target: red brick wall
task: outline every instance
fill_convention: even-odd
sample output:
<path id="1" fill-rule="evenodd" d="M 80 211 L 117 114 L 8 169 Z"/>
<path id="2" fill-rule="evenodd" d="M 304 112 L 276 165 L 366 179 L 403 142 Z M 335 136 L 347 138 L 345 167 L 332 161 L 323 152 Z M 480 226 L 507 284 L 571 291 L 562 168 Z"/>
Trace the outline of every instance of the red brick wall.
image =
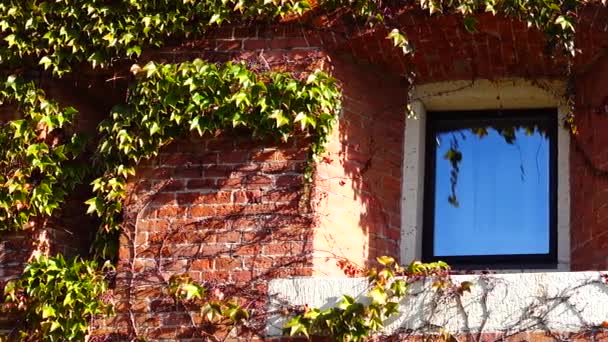
<path id="1" fill-rule="evenodd" d="M 596 61 L 589 71 L 580 75 L 577 81 L 577 123 L 580 133 L 572 139 L 571 159 L 572 215 L 571 226 L 572 248 L 571 254 L 573 270 L 605 270 L 608 266 L 608 131 L 608 77 L 608 59 L 604 56 Z"/>
<path id="2" fill-rule="evenodd" d="M 514 21 L 481 16 L 478 33 L 466 33 L 454 18 L 428 18 L 424 15 L 403 17 L 403 26 L 416 46 L 418 52 L 411 58 L 398 57 L 387 43 L 384 32 L 363 32 L 347 41 L 340 35 L 306 30 L 296 26 L 251 29 L 227 28 L 216 31 L 216 38 L 157 52 L 153 58 L 177 61 L 203 55 L 207 58 L 243 60 L 255 67 L 283 70 L 306 69 L 312 63 L 330 70 L 343 86 L 344 109 L 308 194 L 302 185 L 302 173 L 306 150 L 306 139 L 296 139 L 285 144 L 254 143 L 243 134 L 173 143 L 155 160 L 140 166 L 137 180 L 133 180 L 127 216 L 133 223 L 122 238 L 116 293 L 118 316 L 101 324 L 97 333 L 110 332 L 136 333 L 151 338 L 184 338 L 196 335 L 191 319 L 174 306 L 163 289 L 172 274 L 186 272 L 211 288 L 217 287 L 236 295 L 248 293 L 253 307 L 263 309 L 266 280 L 274 277 L 342 274 L 336 262 L 345 258 L 364 266 L 380 254 L 399 255 L 401 181 L 406 94 L 405 69 L 414 67 L 417 71 L 416 81 L 420 83 L 478 78 L 527 77 L 556 77 L 564 74 L 564 63 L 545 55 L 542 34 Z M 578 148 L 572 147 L 572 223 L 573 267 L 578 270 L 605 266 L 606 255 L 601 241 L 604 208 L 602 186 L 605 178 L 593 174 Z M 596 78 L 579 81 L 580 91 L 577 104 L 582 130 L 588 125 L 595 128 L 591 137 L 598 137 L 603 117 L 587 114 L 603 98 L 601 73 L 591 73 Z M 594 58 L 581 58 L 577 65 L 583 70 Z M 596 144 L 591 155 L 601 155 L 601 144 Z M 199 314 L 192 313 L 195 325 L 200 323 Z M 301 205 L 309 194 L 311 207 Z M 328 54 L 319 53 L 321 45 Z M 438 44 L 450 40 L 452 45 Z"/>
<path id="3" fill-rule="evenodd" d="M 367 65 L 354 63 L 346 58 L 332 56 L 334 76 L 343 83 L 343 112 L 323 159 L 317 168 L 318 174 L 314 184 L 316 196 L 315 211 L 319 218 L 315 236 L 315 270 L 318 275 L 342 275 L 341 270 L 336 267 L 336 258 L 346 258 L 358 265 L 366 266 L 380 255 L 399 255 L 402 156 L 405 123 L 404 110 L 406 102 L 407 84 L 397 76 L 387 75 L 385 70 Z"/>
<path id="4" fill-rule="evenodd" d="M 576 121 L 580 133 L 572 138 L 570 167 L 571 171 L 571 254 L 573 270 L 603 270 L 608 268 L 608 155 L 606 146 L 608 141 L 608 62 L 605 49 L 608 38 L 608 32 L 604 29 L 596 29 L 600 27 L 605 28 L 608 23 L 608 9 L 600 7 L 589 7 L 582 13 L 583 25 L 577 32 L 577 45 L 583 52 L 576 57 L 574 92 L 576 96 Z"/>
<path id="5" fill-rule="evenodd" d="M 174 338 L 176 333 L 189 335 L 193 332 L 179 330 L 183 326 L 188 326 L 189 318 L 180 313 L 165 292 L 171 275 L 188 272 L 195 281 L 202 282 L 209 288 L 218 288 L 227 293 L 245 297 L 250 308 L 259 308 L 263 304 L 266 282 L 269 278 L 312 275 L 312 214 L 303 200 L 304 191 L 302 177 L 308 144 L 306 140 L 298 138 L 286 143 L 256 142 L 242 135 L 225 134 L 214 138 L 186 140 L 172 143 L 155 159 L 139 166 L 137 178 L 131 181 L 132 189 L 127 206 L 127 229 L 121 237 L 116 292 L 118 315 L 106 323 L 122 332 L 137 332 L 139 336 Z M 200 322 L 200 314 L 192 312 L 193 317 Z"/>
<path id="6" fill-rule="evenodd" d="M 212 60 L 243 60 L 254 68 L 296 71 L 323 66 L 341 82 L 344 94 L 344 109 L 310 189 L 303 186 L 302 179 L 308 144 L 303 136 L 284 143 L 252 141 L 247 132 L 232 132 L 214 137 L 185 139 L 169 145 L 155 159 L 139 165 L 137 178 L 131 180 L 125 216 L 128 224 L 121 239 L 115 293 L 117 316 L 96 322 L 96 334 L 140 335 L 155 339 L 178 339 L 196 336 L 192 325 L 200 326 L 202 320 L 195 309 L 175 306 L 165 290 L 170 275 L 186 272 L 209 287 L 243 298 L 249 307 L 263 312 L 266 281 L 276 277 L 342 274 L 336 263 L 344 258 L 365 266 L 380 254 L 399 255 L 401 180 L 407 84 L 405 78 L 407 70 L 417 70 L 417 83 L 482 78 L 517 77 L 558 77 L 565 72 L 563 61 L 545 56 L 542 35 L 518 22 L 481 15 L 478 33 L 466 33 L 455 18 L 405 14 L 399 21 L 418 50 L 413 57 L 402 57 L 385 38 L 387 32 L 358 30 L 343 25 L 327 31 L 294 24 L 248 28 L 232 27 L 217 29 L 212 38 L 148 53 L 146 58 L 172 62 L 200 57 Z M 598 27 L 608 15 L 593 8 L 583 12 L 585 23 L 577 41 L 583 52 L 576 60 L 577 112 L 581 135 L 573 140 L 571 161 L 572 215 L 572 260 L 574 269 L 606 268 L 606 227 L 608 208 L 605 142 L 606 112 L 598 111 L 606 103 L 608 62 L 597 56 L 607 37 L 589 28 Z M 103 97 L 79 88 L 96 103 L 105 103 Z M 93 120 L 81 123 L 91 129 Z M 259 317 L 257 329 L 266 323 Z"/>

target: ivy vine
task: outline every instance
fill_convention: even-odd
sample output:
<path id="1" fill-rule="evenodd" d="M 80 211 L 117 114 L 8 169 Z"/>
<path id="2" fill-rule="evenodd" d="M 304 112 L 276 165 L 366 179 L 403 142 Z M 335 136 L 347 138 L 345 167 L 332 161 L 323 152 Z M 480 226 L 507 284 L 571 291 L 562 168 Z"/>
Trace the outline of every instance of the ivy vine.
<path id="1" fill-rule="evenodd" d="M 144 47 L 163 45 L 169 38 L 176 39 L 200 36 L 208 27 L 215 26 L 237 16 L 242 19 L 251 18 L 274 18 L 279 16 L 300 14 L 308 8 L 307 2 L 294 0 L 277 2 L 251 0 L 209 1 L 187 0 L 179 1 L 167 0 L 153 1 L 121 0 L 117 1 L 91 0 L 40 1 L 34 0 L 8 0 L 0 3 L 0 28 L 6 43 L 0 47 L 0 64 L 18 65 L 22 63 L 20 59 L 26 57 L 50 70 L 58 76 L 71 71 L 74 66 L 84 62 L 89 63 L 94 67 L 107 67 L 118 59 L 136 57 L 140 56 Z"/>
<path id="2" fill-rule="evenodd" d="M 408 294 L 408 288 L 412 281 L 427 277 L 435 278 L 434 288 L 439 289 L 455 286 L 457 292 L 470 291 L 470 283 L 455 285 L 449 279 L 449 266 L 443 262 L 423 263 L 417 261 L 411 263 L 406 267 L 402 267 L 392 257 L 384 256 L 376 259 L 382 267 L 380 270 L 373 268 L 368 271 L 369 289 L 365 302 L 344 294 L 336 307 L 325 309 L 311 308 L 305 307 L 304 312 L 293 317 L 285 324 L 284 333 L 291 336 L 298 336 L 303 335 L 307 337 L 311 335 L 326 336 L 337 342 L 358 342 L 366 339 L 383 328 L 386 320 L 399 313 L 399 301 Z"/>
<path id="3" fill-rule="evenodd" d="M 298 80 L 285 73 L 269 72 L 258 75 L 247 69 L 246 65 L 229 63 L 219 67 L 199 59 L 177 64 L 159 64 L 151 62 L 143 67 L 135 66 L 131 69 L 139 79 L 131 89 L 127 104 L 115 106 L 109 119 L 100 124 L 101 140 L 99 144 L 97 161 L 102 167 L 104 174 L 92 182 L 96 197 L 87 201 L 89 212 L 94 212 L 102 218 L 104 232 L 118 230 L 128 175 L 135 175 L 134 165 L 141 160 L 155 156 L 161 147 L 176 138 L 192 132 L 202 135 L 209 133 L 242 126 L 250 129 L 254 136 L 273 137 L 286 140 L 297 134 L 309 134 L 312 138 L 311 155 L 313 159 L 323 152 L 324 145 L 340 110 L 340 92 L 335 80 L 321 71 L 315 71 L 304 80 Z"/>
<path id="4" fill-rule="evenodd" d="M 110 303 L 102 297 L 109 287 L 104 278 L 104 274 L 95 261 L 88 261 L 75 258 L 67 260 L 61 255 L 49 257 L 43 255 L 28 264 L 20 278 L 8 283 L 5 290 L 7 304 L 4 310 L 13 311 L 24 311 L 24 324 L 15 328 L 11 340 L 36 341 L 84 341 L 89 332 L 88 323 L 93 316 L 110 314 L 112 310 Z"/>
<path id="5" fill-rule="evenodd" d="M 449 276 L 450 268 L 445 262 L 422 263 L 416 260 L 405 267 L 399 265 L 393 257 L 383 256 L 377 258 L 380 268 L 371 268 L 366 270 L 369 289 L 365 297 L 357 299 L 347 295 L 343 296 L 336 306 L 326 309 L 311 308 L 306 305 L 300 308 L 284 307 L 279 310 L 283 315 L 292 315 L 284 324 L 283 331 L 286 336 L 326 336 L 337 342 L 356 342 L 365 340 L 381 330 L 387 320 L 399 313 L 399 301 L 409 295 L 409 285 L 422 279 L 432 279 L 435 290 L 461 296 L 465 292 L 470 292 L 471 282 L 465 282 L 458 284 L 453 283 Z M 206 336 L 216 329 L 207 325 L 231 328 L 248 325 L 248 320 L 259 314 L 240 305 L 238 298 L 227 299 L 222 291 L 216 288 L 210 291 L 204 286 L 192 280 L 188 273 L 172 275 L 167 286 L 168 293 L 176 302 L 189 309 L 197 308 L 204 318 L 204 324 L 199 327 L 200 333 Z"/>
<path id="6" fill-rule="evenodd" d="M 101 235 L 119 232 L 127 178 L 135 173 L 135 165 L 143 159 L 154 157 L 161 147 L 190 132 L 202 135 L 235 127 L 247 127 L 256 135 L 287 139 L 299 133 L 312 136 L 311 161 L 321 154 L 340 108 L 340 90 L 335 80 L 321 71 L 312 72 L 307 79 L 297 79 L 287 74 L 272 72 L 256 73 L 239 63 L 214 64 L 199 60 L 177 64 L 160 64 L 151 62 L 142 67 L 135 63 L 131 69 L 136 78 L 125 104 L 117 105 L 99 128 L 100 136 L 93 163 L 79 163 L 84 140 L 71 129 L 77 110 L 71 107 L 63 108 L 34 84 L 23 79 L 24 71 L 42 66 L 56 77 L 61 77 L 84 64 L 105 69 L 122 61 L 134 63 L 146 48 L 162 46 L 168 42 L 203 37 L 209 30 L 228 22 L 241 22 L 296 17 L 308 12 L 313 15 L 355 16 L 355 23 L 385 28 L 389 33 L 388 38 L 406 54 L 415 52 L 405 32 L 400 31 L 398 17 L 411 9 L 424 9 L 431 15 L 454 14 L 461 16 L 465 29 L 476 31 L 476 14 L 487 12 L 520 20 L 545 32 L 550 46 L 559 46 L 571 55 L 575 55 L 574 34 L 579 10 L 594 0 L 409 0 L 400 2 L 377 0 L 279 1 L 245 0 L 115 0 L 68 0 L 50 1 L 28 0 L 4 0 L 0 5 L 0 106 L 14 109 L 16 118 L 0 125 L 0 231 L 25 229 L 56 215 L 72 188 L 84 181 L 87 172 L 101 171 L 101 176 L 93 181 L 94 198 L 87 201 L 89 213 L 96 213 L 102 220 Z M 290 322 L 291 334 L 328 333 L 353 339 L 380 329 L 382 319 L 393 312 L 392 302 L 402 295 L 400 279 L 389 283 L 392 275 L 379 273 L 372 277 L 372 306 L 361 306 L 345 296 L 341 307 L 327 311 L 310 310 Z M 20 284 L 30 296 L 40 296 L 32 284 L 47 284 L 49 267 L 63 261 L 49 259 L 32 263 L 26 271 L 27 280 Z M 79 337 L 84 331 L 79 321 L 68 321 L 65 335 Z M 85 299 L 97 298 L 100 287 L 87 287 Z M 34 313 L 40 314 L 43 301 L 27 301 Z M 98 276 L 91 278 L 74 277 L 74 285 L 99 280 Z M 395 262 L 384 258 L 382 263 L 394 272 L 399 271 Z M 63 331 L 51 323 L 40 331 Z M 112 255 L 101 245 L 101 256 L 108 259 Z M 62 264 L 61 269 L 71 269 L 75 262 Z M 572 113 L 565 122 L 573 128 Z"/>
<path id="7" fill-rule="evenodd" d="M 42 91 L 31 82 L 25 82 L 11 75 L 0 89 L 0 105 L 10 105 L 18 112 L 24 113 L 23 117 L 6 123 L 0 126 L 0 186 L 0 231 L 5 230 L 25 229 L 33 227 L 37 221 L 51 217 L 56 210 L 60 209 L 65 197 L 77 184 L 82 182 L 84 170 L 75 160 L 82 150 L 84 140 L 79 136 L 69 132 L 76 111 L 73 107 L 62 108 L 54 101 L 47 99 Z"/>
<path id="8" fill-rule="evenodd" d="M 89 202 L 89 211 L 98 213 L 103 218 L 103 228 L 107 231 L 117 228 L 126 177 L 133 173 L 132 165 L 141 159 L 153 156 L 156 149 L 173 139 L 179 131 L 190 129 L 201 133 L 233 126 L 246 126 L 257 132 L 285 137 L 294 133 L 290 131 L 293 123 L 301 123 L 302 130 L 316 130 L 312 154 L 317 154 L 331 127 L 330 122 L 338 107 L 337 92 L 332 81 L 325 85 L 320 81 L 313 84 L 304 83 L 310 90 L 286 76 L 261 75 L 258 81 L 252 71 L 230 64 L 218 68 L 201 62 L 159 67 L 153 63 L 144 67 L 145 78 L 140 76 L 126 106 L 117 106 L 110 116 L 116 122 L 99 130 L 106 135 L 98 149 L 98 160 L 109 160 L 117 164 L 103 162 L 106 173 L 94 182 L 94 190 L 99 195 Z M 117 60 L 139 57 L 143 48 L 162 45 L 169 39 L 188 39 L 203 35 L 209 29 L 228 21 L 270 19 L 303 14 L 313 8 L 320 12 L 340 9 L 343 14 L 364 18 L 369 25 L 381 24 L 389 28 L 396 26 L 394 20 L 408 8 L 402 4 L 373 0 L 342 1 L 334 0 L 311 3 L 295 0 L 276 3 L 247 0 L 215 1 L 145 1 L 125 0 L 109 2 L 100 0 L 43 2 L 11 0 L 0 4 L 0 28 L 3 38 L 0 48 L 0 64 L 7 70 L 17 71 L 23 66 L 42 65 L 60 77 L 75 66 L 86 61 L 94 67 L 107 67 Z M 552 41 L 560 41 L 567 51 L 574 53 L 574 25 L 578 9 L 588 2 L 579 0 L 519 1 L 422 0 L 411 2 L 433 15 L 439 13 L 455 13 L 462 15 L 465 28 L 475 30 L 474 14 L 484 11 L 520 19 L 543 30 Z M 13 225 L 21 227 L 36 213 L 48 215 L 59 206 L 66 192 L 79 178 L 66 169 L 64 179 L 56 175 L 63 171 L 61 156 L 55 156 L 55 167 L 39 171 L 45 182 L 35 193 L 44 192 L 49 199 L 32 202 L 22 197 L 31 190 L 21 191 L 7 197 L 4 207 L 20 207 L 18 215 L 12 208 Z M 34 114 L 38 111 L 58 111 L 56 103 L 46 100 L 37 105 L 23 106 L 23 127 L 31 127 L 33 132 L 40 123 Z M 413 52 L 406 35 L 394 27 L 388 37 L 406 53 Z M 3 95 L 10 101 L 27 99 L 27 90 L 11 88 L 16 92 Z M 187 96 L 186 92 L 196 87 L 195 81 L 206 82 L 206 93 L 196 92 L 197 96 Z M 74 159 L 72 145 L 60 145 L 56 150 L 68 149 L 65 159 Z M 69 108 L 61 115 L 68 125 L 76 111 Z M 150 120 L 149 126 L 138 126 L 153 115 L 169 115 L 165 119 Z M 42 154 L 47 153 L 42 144 L 35 145 L 31 141 L 19 146 L 39 146 Z M 213 111 L 214 115 L 192 115 L 194 109 L 206 113 Z M 59 185 L 57 193 L 47 186 L 50 181 Z M 326 115 L 307 115 L 309 111 L 318 112 L 319 107 Z M 223 114 L 232 108 L 238 109 L 233 116 Z M 14 163 L 15 156 L 5 156 L 8 164 Z M 330 80 L 324 74 L 316 73 L 320 80 Z M 279 105 L 276 101 L 282 97 L 290 99 Z M 251 97 L 244 88 L 255 90 Z M 315 91 L 323 97 L 309 96 Z M 24 180 L 22 187 L 32 186 Z M 310 100 L 308 109 L 302 103 Z M 53 175 L 54 179 L 46 178 L 46 173 Z"/>
<path id="9" fill-rule="evenodd" d="M 23 65 L 24 58 L 41 65 L 59 75 L 70 72 L 74 66 L 84 62 L 89 63 L 94 67 L 107 67 L 119 59 L 140 57 L 143 49 L 150 46 L 161 46 L 171 39 L 188 39 L 201 36 L 210 28 L 228 21 L 276 18 L 301 15 L 313 7 L 308 0 L 295 0 L 273 2 L 254 0 L 237 0 L 219 1 L 215 0 L 151 1 L 123 0 L 117 1 L 89 0 L 83 1 L 69 0 L 61 1 L 9 0 L 0 4 L 0 29 L 3 34 L 5 44 L 0 45 L 0 64 L 14 66 Z M 330 0 L 312 2 L 322 12 L 339 9 L 345 13 L 365 18 L 369 24 L 382 24 L 394 29 L 392 19 L 402 12 L 403 5 L 417 5 L 433 14 L 438 13 L 458 13 L 464 17 L 463 23 L 468 30 L 475 30 L 474 14 L 484 11 L 520 19 L 546 32 L 550 38 L 562 43 L 568 52 L 574 53 L 574 25 L 578 8 L 589 1 L 573 0 L 549 0 L 545 1 L 525 0 L 508 1 L 494 0 L 422 0 L 408 1 L 404 4 L 378 0 Z M 399 45 L 409 50 L 406 35 L 397 35 L 393 32 L 393 37 Z"/>

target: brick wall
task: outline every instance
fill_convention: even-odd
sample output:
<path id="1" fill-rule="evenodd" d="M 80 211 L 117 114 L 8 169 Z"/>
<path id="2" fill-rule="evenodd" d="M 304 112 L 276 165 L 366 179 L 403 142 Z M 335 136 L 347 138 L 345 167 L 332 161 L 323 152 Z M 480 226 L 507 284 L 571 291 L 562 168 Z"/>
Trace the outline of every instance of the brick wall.
<path id="1" fill-rule="evenodd" d="M 347 259 L 361 266 L 370 264 L 377 255 L 399 255 L 400 214 L 404 119 L 407 87 L 406 72 L 415 68 L 417 83 L 482 78 L 515 77 L 556 77 L 564 73 L 563 61 L 545 56 L 542 35 L 518 22 L 481 15 L 477 34 L 466 33 L 455 18 L 413 13 L 399 19 L 418 51 L 413 57 L 402 57 L 385 38 L 387 32 L 359 30 L 340 23 L 330 31 L 293 23 L 275 26 L 225 27 L 216 30 L 209 38 L 147 53 L 144 58 L 172 62 L 202 57 L 215 61 L 242 60 L 254 68 L 295 71 L 324 67 L 341 82 L 345 96 L 343 112 L 313 181 L 308 188 L 302 182 L 308 144 L 304 136 L 284 143 L 252 140 L 248 132 L 232 132 L 204 138 L 189 138 L 169 144 L 158 157 L 139 165 L 137 177 L 131 180 L 125 216 L 127 225 L 121 238 L 115 292 L 117 316 L 95 322 L 95 335 L 112 335 L 118 340 L 135 335 L 168 340 L 198 338 L 192 325 L 200 326 L 201 318 L 195 309 L 176 306 L 164 290 L 171 275 L 187 271 L 194 279 L 243 299 L 250 308 L 264 310 L 267 279 L 278 277 L 343 274 L 336 262 Z M 583 52 L 576 60 L 577 112 L 581 133 L 572 146 L 572 263 L 574 270 L 606 268 L 607 185 L 605 173 L 604 128 L 608 111 L 600 111 L 606 100 L 608 63 L 598 48 L 608 36 L 590 28 L 602 27 L 601 18 L 608 18 L 594 6 L 581 14 L 584 22 L 577 41 Z M 64 95 L 69 101 L 83 102 L 94 114 L 80 124 L 90 130 L 110 105 L 107 99 L 82 83 L 65 89 L 78 89 L 77 96 Z M 260 316 L 253 330 L 263 328 L 265 318 Z"/>
<path id="2" fill-rule="evenodd" d="M 406 102 L 406 83 L 393 75 L 386 75 L 384 70 L 368 65 L 354 63 L 343 57 L 333 56 L 332 61 L 334 76 L 341 80 L 343 85 L 343 112 L 328 146 L 327 151 L 317 169 L 317 178 L 314 185 L 316 195 L 315 212 L 319 218 L 315 236 L 315 269 L 319 275 L 343 275 L 335 261 L 345 257 L 359 266 L 367 266 L 379 255 L 399 255 L 401 179 L 403 155 L 404 110 Z"/>
<path id="3" fill-rule="evenodd" d="M 121 237 L 115 294 L 118 306 L 118 315 L 105 324 L 122 332 L 157 338 L 175 338 L 177 333 L 184 338 L 194 332 L 181 328 L 188 325 L 190 318 L 177 309 L 165 292 L 171 275 L 188 272 L 195 281 L 204 282 L 209 288 L 218 288 L 230 295 L 237 295 L 254 308 L 262 306 L 266 279 L 277 277 L 312 275 L 312 214 L 302 198 L 306 193 L 301 179 L 307 154 L 307 140 L 298 138 L 286 143 L 267 142 L 255 142 L 243 135 L 225 134 L 220 136 L 206 139 L 195 138 L 172 143 L 155 159 L 139 166 L 137 179 L 130 180 L 132 188 L 127 207 L 127 229 Z M 194 319 L 200 322 L 200 314 L 192 313 Z"/>
<path id="4" fill-rule="evenodd" d="M 378 77 L 378 69 L 334 57 L 333 70 L 345 77 L 345 108 L 314 181 L 308 188 L 304 187 L 303 174 L 310 144 L 304 136 L 281 144 L 271 141 L 255 142 L 243 131 L 203 139 L 195 138 L 172 143 L 155 159 L 139 165 L 136 179 L 132 180 L 126 215 L 129 225 L 121 239 L 115 296 L 118 303 L 118 316 L 100 324 L 99 334 L 118 330 L 154 338 L 172 338 L 195 334 L 194 329 L 181 329 L 190 319 L 175 308 L 165 290 L 171 274 L 187 272 L 196 280 L 239 296 L 245 294 L 261 309 L 265 304 L 265 285 L 268 279 L 279 277 L 318 275 L 344 275 L 336 262 L 347 259 L 364 266 L 375 255 L 398 253 L 400 184 L 404 97 L 398 95 L 405 90 L 396 78 Z M 195 319 L 200 321 L 199 314 L 191 313 Z"/>
<path id="5" fill-rule="evenodd" d="M 225 28 L 217 31 L 214 38 L 156 52 L 148 58 L 176 61 L 202 56 L 214 60 L 243 60 L 255 67 L 283 70 L 304 70 L 314 65 L 329 69 L 344 87 L 344 109 L 310 189 L 302 187 L 303 168 L 306 155 L 306 139 L 299 138 L 284 144 L 251 141 L 244 132 L 172 143 L 156 160 L 140 165 L 137 179 L 132 180 L 127 216 L 132 224 L 122 237 L 116 291 L 118 314 L 114 319 L 98 322 L 97 334 L 116 332 L 146 336 L 152 339 L 196 339 L 200 315 L 175 306 L 164 289 L 171 274 L 186 272 L 211 288 L 220 288 L 229 294 L 247 298 L 252 307 L 263 311 L 267 279 L 278 277 L 343 274 L 337 261 L 347 259 L 358 265 L 367 265 L 378 255 L 399 255 L 400 207 L 404 120 L 407 84 L 404 80 L 406 68 L 417 69 L 416 81 L 420 83 L 478 78 L 515 77 L 556 77 L 564 73 L 563 61 L 545 56 L 542 34 L 514 21 L 482 16 L 477 34 L 466 33 L 453 18 L 429 18 L 419 15 L 403 17 L 403 26 L 418 49 L 412 58 L 397 57 L 384 38 L 385 32 L 360 32 L 349 40 L 342 40 L 341 35 L 310 31 L 292 24 L 281 27 Z M 578 149 L 573 147 L 572 163 L 573 199 L 573 269 L 606 267 L 601 236 L 602 192 L 596 192 L 604 178 L 593 175 Z M 594 108 L 602 88 L 601 82 L 590 79 L 578 81 L 591 87 L 578 97 L 577 112 L 585 113 L 584 107 Z M 579 58 L 577 66 L 584 70 L 590 62 L 602 64 L 595 57 Z M 594 245 L 593 257 L 583 246 Z M 601 143 L 591 153 L 600 156 Z M 259 317 L 257 329 L 264 326 L 264 318 Z M 451 40 L 449 48 L 437 42 Z M 582 126 L 590 119 L 583 113 Z M 589 73 L 598 79 L 601 74 Z"/>
<path id="6" fill-rule="evenodd" d="M 608 101 L 608 80 L 605 76 L 608 72 L 608 59 L 604 56 L 597 60 L 589 72 L 581 74 L 577 81 L 577 122 L 580 132 L 573 140 L 571 157 L 572 209 L 571 234 L 572 238 L 572 270 L 589 270 L 606 269 L 608 265 L 608 187 L 608 155 L 606 147 L 608 142 L 608 111 L 606 105 Z"/>
<path id="7" fill-rule="evenodd" d="M 570 167 L 571 171 L 571 250 L 572 270 L 591 270 L 606 269 L 608 265 L 608 255 L 606 247 L 608 246 L 608 227 L 607 214 L 608 174 L 606 144 L 608 137 L 605 132 L 608 128 L 608 77 L 608 60 L 605 49 L 608 38 L 608 9 L 603 7 L 593 7 L 589 6 L 581 14 L 582 24 L 577 33 L 576 45 L 583 52 L 577 55 L 574 66 L 575 73 L 574 84 L 576 122 L 580 133 L 572 138 Z"/>

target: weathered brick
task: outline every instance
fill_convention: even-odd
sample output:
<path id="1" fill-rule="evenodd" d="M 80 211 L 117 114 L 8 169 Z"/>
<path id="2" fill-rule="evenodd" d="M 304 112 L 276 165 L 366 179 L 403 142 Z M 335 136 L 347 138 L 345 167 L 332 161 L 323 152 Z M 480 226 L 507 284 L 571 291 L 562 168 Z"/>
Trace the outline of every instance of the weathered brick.
<path id="1" fill-rule="evenodd" d="M 217 242 L 220 243 L 233 243 L 240 242 L 241 240 L 241 233 L 237 231 L 227 231 L 229 232 L 224 232 L 218 233 L 217 238 Z"/>
<path id="2" fill-rule="evenodd" d="M 243 48 L 246 50 L 260 50 L 269 48 L 270 42 L 269 40 L 265 39 L 247 39 L 243 41 Z"/>
<path id="3" fill-rule="evenodd" d="M 258 203 L 262 201 L 262 196 L 263 192 L 258 190 L 251 190 L 247 191 L 237 191 L 233 193 L 233 202 L 236 203 Z"/>
<path id="4" fill-rule="evenodd" d="M 252 271 L 235 271 L 231 273 L 231 280 L 237 282 L 250 282 L 253 278 L 254 280 L 255 275 Z"/>
<path id="5" fill-rule="evenodd" d="M 215 206 L 198 205 L 194 206 L 189 209 L 189 213 L 191 217 L 207 217 L 214 216 L 216 212 Z"/>
<path id="6" fill-rule="evenodd" d="M 204 179 L 198 178 L 200 179 L 189 179 L 187 182 L 187 189 L 191 190 L 208 189 L 215 189 L 216 187 L 216 181 L 215 179 L 203 178 Z"/>
<path id="7" fill-rule="evenodd" d="M 186 214 L 186 212 L 187 208 L 178 206 L 162 206 L 156 210 L 156 217 L 161 218 L 167 218 L 180 217 Z"/>
<path id="8" fill-rule="evenodd" d="M 191 268 L 194 271 L 204 271 L 209 270 L 213 268 L 213 259 L 197 259 L 192 261 Z"/>
<path id="9" fill-rule="evenodd" d="M 206 193 L 192 192 L 190 193 L 181 193 L 177 194 L 177 203 L 180 205 L 195 205 L 218 204 L 223 204 L 231 202 L 231 192 L 216 192 Z"/>
<path id="10" fill-rule="evenodd" d="M 220 153 L 219 154 L 219 163 L 222 164 L 234 164 L 243 163 L 247 161 L 249 156 L 249 152 L 247 151 L 240 150 L 238 151 L 228 151 Z"/>
<path id="11" fill-rule="evenodd" d="M 260 256 L 258 257 L 245 258 L 245 267 L 248 268 L 254 268 L 267 269 L 273 267 L 274 262 L 272 258 Z"/>
<path id="12" fill-rule="evenodd" d="M 219 270 L 232 270 L 237 268 L 241 268 L 242 264 L 242 261 L 238 258 L 217 258 L 219 259 L 215 259 L 215 268 Z"/>
<path id="13" fill-rule="evenodd" d="M 185 166 L 181 166 L 176 168 L 175 168 L 173 173 L 174 177 L 179 178 L 197 178 L 201 177 L 203 173 L 203 169 L 201 167 Z"/>
<path id="14" fill-rule="evenodd" d="M 278 177 L 277 176 L 276 185 L 278 187 L 290 187 L 299 186 L 303 185 L 303 177 L 300 175 L 295 176 L 293 175 L 283 175 Z"/>

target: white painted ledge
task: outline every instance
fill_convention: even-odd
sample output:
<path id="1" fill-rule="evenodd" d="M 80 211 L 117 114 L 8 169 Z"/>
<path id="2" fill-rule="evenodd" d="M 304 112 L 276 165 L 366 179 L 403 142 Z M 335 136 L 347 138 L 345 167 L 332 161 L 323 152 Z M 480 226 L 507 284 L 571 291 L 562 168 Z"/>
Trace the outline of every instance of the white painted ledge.
<path id="1" fill-rule="evenodd" d="M 451 333 L 506 333 L 549 331 L 558 333 L 577 332 L 599 325 L 608 319 L 608 285 L 603 282 L 600 272 L 550 272 L 546 273 L 523 273 L 480 275 L 460 275 L 451 277 L 456 284 L 467 280 L 473 283 L 471 291 L 458 298 L 439 294 L 431 288 L 431 280 L 417 282 L 410 287 L 410 295 L 401 301 L 400 314 L 388 322 L 384 333 L 389 334 L 401 331 L 413 331 L 421 333 L 437 333 L 437 327 L 444 327 Z M 269 284 L 270 310 L 276 309 L 284 305 L 302 305 L 307 304 L 311 307 L 327 308 L 335 305 L 344 293 L 364 301 L 368 281 L 363 278 L 307 278 L 273 279 Z M 269 319 L 267 335 L 280 336 L 285 317 L 275 316 Z"/>

